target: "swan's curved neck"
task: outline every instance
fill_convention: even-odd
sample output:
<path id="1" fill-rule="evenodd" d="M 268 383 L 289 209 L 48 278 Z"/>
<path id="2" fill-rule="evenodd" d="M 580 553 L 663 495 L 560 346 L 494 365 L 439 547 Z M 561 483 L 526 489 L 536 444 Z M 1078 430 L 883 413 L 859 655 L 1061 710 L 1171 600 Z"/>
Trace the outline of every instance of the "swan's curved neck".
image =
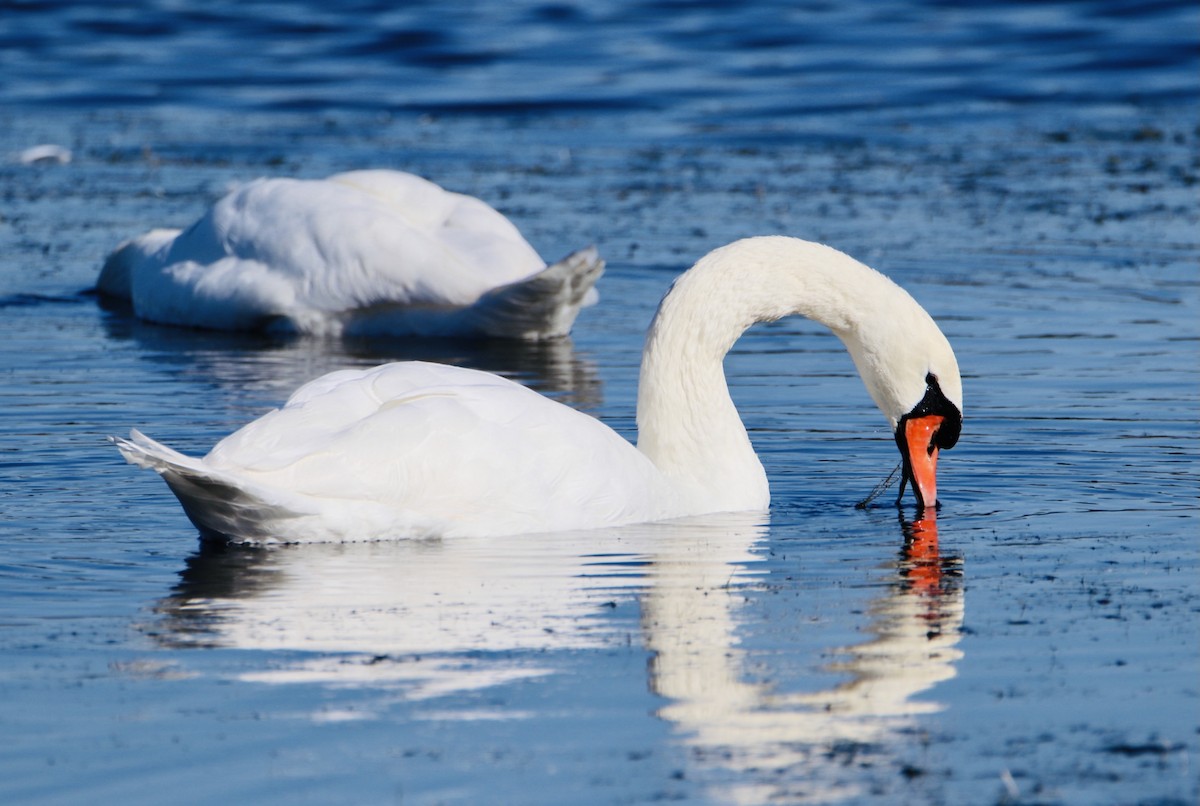
<path id="1" fill-rule="evenodd" d="M 662 302 L 649 331 L 642 364 L 638 400 L 638 447 L 689 498 L 711 511 L 763 509 L 770 503 L 766 476 L 728 391 L 722 361 L 736 340 L 750 325 L 798 313 L 831 328 L 855 354 L 860 322 L 877 315 L 875 285 L 881 281 L 895 288 L 886 278 L 836 250 L 792 238 L 764 237 L 739 241 L 712 252 L 679 278 Z"/>

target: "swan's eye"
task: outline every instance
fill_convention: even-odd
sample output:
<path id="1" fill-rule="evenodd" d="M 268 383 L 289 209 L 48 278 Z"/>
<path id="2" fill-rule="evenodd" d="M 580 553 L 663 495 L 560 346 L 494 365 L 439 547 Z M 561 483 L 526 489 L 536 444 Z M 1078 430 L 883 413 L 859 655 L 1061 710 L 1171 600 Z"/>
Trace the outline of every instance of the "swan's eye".
<path id="1" fill-rule="evenodd" d="M 926 384 L 931 387 L 936 386 L 938 383 L 937 377 L 931 373 L 927 373 L 925 380 Z"/>

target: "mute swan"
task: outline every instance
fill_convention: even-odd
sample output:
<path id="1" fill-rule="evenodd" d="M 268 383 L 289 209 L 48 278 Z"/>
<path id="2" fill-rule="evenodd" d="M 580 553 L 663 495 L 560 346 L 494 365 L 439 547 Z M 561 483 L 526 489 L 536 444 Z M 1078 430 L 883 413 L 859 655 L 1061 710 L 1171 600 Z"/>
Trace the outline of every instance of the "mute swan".
<path id="1" fill-rule="evenodd" d="M 342 173 L 323 180 L 259 179 L 230 192 L 185 231 L 156 229 L 120 244 L 107 258 L 96 283 L 99 294 L 130 301 L 135 315 L 157 323 L 225 330 L 277 329 L 322 335 L 363 334 L 500 337 L 538 339 L 567 335 L 580 309 L 598 299 L 593 287 L 604 267 L 594 248 L 584 249 L 549 267 L 505 217 L 477 198 L 447 191 L 423 178 L 387 169 Z"/>
<path id="2" fill-rule="evenodd" d="M 792 238 L 773 236 L 741 240 L 713 251 L 675 281 L 651 323 L 643 355 L 637 413 L 637 448 L 597 420 L 500 377 L 468 369 L 417 362 L 334 372 L 302 386 L 285 404 L 220 441 L 203 460 L 184 456 L 133 430 L 129 439 L 113 438 L 128 462 L 160 472 L 200 532 L 245 542 L 366 540 L 418 536 L 495 535 L 600 527 L 727 511 L 765 510 L 770 502 L 767 478 L 728 392 L 721 361 L 738 337 L 752 324 L 798 313 L 828 326 L 846 345 L 872 398 L 891 424 L 919 505 L 935 506 L 937 451 L 954 446 L 961 428 L 961 379 L 953 351 L 934 321 L 906 292 L 882 275 L 832 248 Z"/>

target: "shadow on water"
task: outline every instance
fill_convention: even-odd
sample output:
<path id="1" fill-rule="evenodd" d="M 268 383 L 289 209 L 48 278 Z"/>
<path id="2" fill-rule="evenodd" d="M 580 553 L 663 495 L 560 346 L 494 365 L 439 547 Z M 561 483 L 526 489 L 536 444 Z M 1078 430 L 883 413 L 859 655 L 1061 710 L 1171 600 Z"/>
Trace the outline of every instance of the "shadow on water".
<path id="1" fill-rule="evenodd" d="M 418 360 L 463 366 L 503 375 L 580 409 L 594 409 L 603 402 L 602 383 L 592 362 L 578 355 L 570 338 L 530 342 L 515 340 L 478 340 L 439 338 L 318 338 L 283 334 L 210 331 L 159 325 L 133 318 L 124 308 L 106 302 L 102 323 L 107 337 L 115 342 L 133 342 L 142 360 L 183 371 L 224 390 L 266 392 L 280 400 L 305 383 L 331 371 L 372 366 L 393 361 Z"/>
<path id="2" fill-rule="evenodd" d="M 214 647 L 301 652 L 241 673 L 241 680 L 273 684 L 302 683 L 369 688 L 386 693 L 378 708 L 556 674 L 564 661 L 554 651 L 578 652 L 627 645 L 632 630 L 651 654 L 646 686 L 664 701 L 658 711 L 695 767 L 687 774 L 724 802 L 828 802 L 852 798 L 866 789 L 863 770 L 893 766 L 923 716 L 941 710 L 940 703 L 915 697 L 956 675 L 964 607 L 961 560 L 940 553 L 935 515 L 931 509 L 925 516 L 900 522 L 904 543 L 889 584 L 867 609 L 869 640 L 829 652 L 835 659 L 826 670 L 843 682 L 816 692 L 782 693 L 761 682 L 763 661 L 740 647 L 741 607 L 749 591 L 770 583 L 764 569 L 768 524 L 762 515 L 734 514 L 590 532 L 522 536 L 520 540 L 468 539 L 251 548 L 204 544 L 188 561 L 173 592 L 157 603 L 149 631 L 165 647 Z M 621 603 L 640 606 L 640 619 L 623 618 Z"/>

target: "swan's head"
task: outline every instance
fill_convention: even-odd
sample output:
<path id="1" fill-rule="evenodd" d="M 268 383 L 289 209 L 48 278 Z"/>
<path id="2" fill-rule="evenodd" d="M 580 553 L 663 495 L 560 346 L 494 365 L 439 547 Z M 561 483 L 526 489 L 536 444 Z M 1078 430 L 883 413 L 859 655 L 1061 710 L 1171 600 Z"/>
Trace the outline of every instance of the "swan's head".
<path id="1" fill-rule="evenodd" d="M 901 496 L 906 484 L 910 482 L 920 508 L 937 506 L 936 468 L 939 451 L 951 449 L 957 442 L 961 429 L 962 420 L 961 407 L 950 400 L 942 389 L 940 379 L 930 371 L 926 377 L 926 391 L 917 405 L 899 419 L 895 431 L 895 438 L 902 457 L 903 473 L 901 487 Z"/>
<path id="2" fill-rule="evenodd" d="M 960 434 L 963 417 L 963 390 L 958 364 L 950 344 L 929 314 L 904 291 L 890 282 L 888 306 L 874 311 L 870 326 L 861 327 L 850 333 L 839 333 L 850 352 L 871 396 L 890 422 L 902 458 L 903 478 L 901 491 L 910 481 L 919 507 L 932 507 L 937 505 L 937 462 L 939 451 L 954 447 Z"/>

